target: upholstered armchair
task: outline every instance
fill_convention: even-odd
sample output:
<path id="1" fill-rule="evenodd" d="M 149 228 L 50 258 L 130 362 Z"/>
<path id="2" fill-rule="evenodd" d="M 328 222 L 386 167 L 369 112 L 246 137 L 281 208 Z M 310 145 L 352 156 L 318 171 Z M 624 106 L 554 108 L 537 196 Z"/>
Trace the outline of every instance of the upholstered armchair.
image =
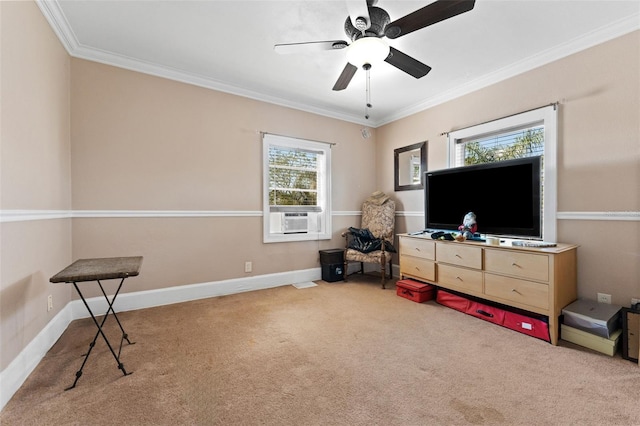
<path id="1" fill-rule="evenodd" d="M 347 281 L 349 263 L 360 262 L 360 273 L 364 273 L 364 263 L 374 263 L 380 266 L 382 288 L 385 289 L 386 277 L 386 265 L 389 264 L 389 279 L 392 275 L 392 254 L 397 250 L 393 247 L 395 224 L 395 202 L 380 191 L 376 191 L 362 204 L 361 228 L 351 228 L 342 234 L 346 242 L 344 257 L 344 280 Z"/>

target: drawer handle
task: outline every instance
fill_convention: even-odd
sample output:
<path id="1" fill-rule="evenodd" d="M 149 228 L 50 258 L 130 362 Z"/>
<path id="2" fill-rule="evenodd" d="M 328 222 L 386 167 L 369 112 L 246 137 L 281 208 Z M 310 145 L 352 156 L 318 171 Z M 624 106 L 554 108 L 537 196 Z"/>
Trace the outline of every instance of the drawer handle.
<path id="1" fill-rule="evenodd" d="M 464 280 L 459 276 L 456 276 L 456 279 L 462 281 Z"/>
<path id="2" fill-rule="evenodd" d="M 513 263 L 511 265 L 515 267 L 518 267 L 519 269 L 520 265 L 519 265 L 515 262 L 511 262 Z"/>
<path id="3" fill-rule="evenodd" d="M 456 257 L 461 259 L 462 258 L 459 254 L 455 254 L 455 258 Z"/>
<path id="4" fill-rule="evenodd" d="M 521 294 L 519 291 L 514 288 L 514 289 L 511 290 L 511 292 L 514 292 L 518 294 Z"/>
<path id="5" fill-rule="evenodd" d="M 420 252 L 420 249 L 419 248 L 415 248 L 416 251 Z"/>
<path id="6" fill-rule="evenodd" d="M 420 268 L 416 266 L 414 268 L 418 271 L 420 271 Z"/>
<path id="7" fill-rule="evenodd" d="M 494 315 L 486 311 L 479 309 L 476 310 L 477 313 L 487 317 L 492 318 L 494 317 Z"/>

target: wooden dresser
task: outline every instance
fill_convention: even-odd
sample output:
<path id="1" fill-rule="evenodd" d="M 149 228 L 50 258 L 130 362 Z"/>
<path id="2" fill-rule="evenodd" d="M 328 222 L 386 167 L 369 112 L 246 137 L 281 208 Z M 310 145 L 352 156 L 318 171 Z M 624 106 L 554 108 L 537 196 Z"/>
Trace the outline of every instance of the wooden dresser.
<path id="1" fill-rule="evenodd" d="M 467 241 L 463 242 L 433 240 L 427 235 L 414 235 L 402 234 L 399 239 L 400 276 L 428 282 L 441 287 L 547 316 L 549 321 L 551 343 L 557 346 L 561 309 L 577 299 L 576 274 L 576 264 L 577 246 L 559 243 L 556 247 L 546 248 L 517 247 L 509 245 L 490 245 L 480 242 Z"/>

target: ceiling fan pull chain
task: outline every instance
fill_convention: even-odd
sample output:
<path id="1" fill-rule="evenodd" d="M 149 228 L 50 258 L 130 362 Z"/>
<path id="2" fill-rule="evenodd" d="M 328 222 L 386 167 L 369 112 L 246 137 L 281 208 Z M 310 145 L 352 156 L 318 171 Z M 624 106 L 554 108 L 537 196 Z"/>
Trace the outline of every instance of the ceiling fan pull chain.
<path id="1" fill-rule="evenodd" d="M 366 74 L 366 94 L 365 115 L 365 119 L 369 119 L 369 114 L 368 112 L 369 108 L 372 108 L 371 100 L 370 77 L 370 73 L 371 65 L 367 63 L 363 65 L 364 70 L 365 68 Z"/>
<path id="2" fill-rule="evenodd" d="M 366 101 L 367 107 L 371 108 L 372 107 L 371 102 L 371 95 L 370 76 L 370 68 L 367 68 L 366 73 Z"/>

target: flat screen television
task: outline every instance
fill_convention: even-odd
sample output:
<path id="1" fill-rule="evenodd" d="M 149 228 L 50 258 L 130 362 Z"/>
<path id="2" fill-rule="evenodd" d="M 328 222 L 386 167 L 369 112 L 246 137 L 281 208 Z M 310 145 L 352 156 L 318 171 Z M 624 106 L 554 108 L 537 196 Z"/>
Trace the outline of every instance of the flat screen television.
<path id="1" fill-rule="evenodd" d="M 428 230 L 457 231 L 466 213 L 473 211 L 476 215 L 478 228 L 477 234 L 501 236 L 516 238 L 542 239 L 541 212 L 541 156 L 511 160 L 425 172 L 425 225 Z"/>

